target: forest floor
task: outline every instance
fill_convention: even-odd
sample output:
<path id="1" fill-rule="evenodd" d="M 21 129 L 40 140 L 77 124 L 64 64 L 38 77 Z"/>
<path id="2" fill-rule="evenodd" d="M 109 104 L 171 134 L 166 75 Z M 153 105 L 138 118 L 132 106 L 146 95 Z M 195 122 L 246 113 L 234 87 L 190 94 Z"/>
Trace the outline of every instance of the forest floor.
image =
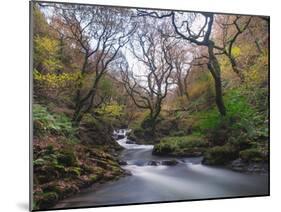
<path id="1" fill-rule="evenodd" d="M 116 180 L 120 177 L 129 174 L 121 168 L 116 157 L 122 148 L 111 138 L 111 133 L 106 133 L 110 130 L 108 125 L 104 124 L 101 130 L 95 127 L 85 123 L 77 130 L 79 139 L 72 135 L 72 128 L 66 117 L 62 118 L 58 118 L 58 113 L 51 113 L 42 106 L 35 104 L 35 135 L 33 139 L 33 177 L 34 186 L 33 194 L 34 200 L 33 205 L 33 209 L 48 209 L 55 205 L 60 200 L 73 195 L 83 189 L 95 183 L 103 183 L 112 180 Z M 103 145 L 98 144 L 103 142 Z"/>

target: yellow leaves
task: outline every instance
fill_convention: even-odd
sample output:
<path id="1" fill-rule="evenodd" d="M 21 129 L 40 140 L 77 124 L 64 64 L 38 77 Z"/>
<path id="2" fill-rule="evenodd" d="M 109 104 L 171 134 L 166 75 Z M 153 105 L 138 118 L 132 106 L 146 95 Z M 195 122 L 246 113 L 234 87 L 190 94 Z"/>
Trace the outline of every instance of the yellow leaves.
<path id="1" fill-rule="evenodd" d="M 123 105 L 121 105 L 117 103 L 112 103 L 112 104 L 104 106 L 104 107 L 99 109 L 98 112 L 105 115 L 112 116 L 114 117 L 119 116 L 123 114 L 123 109 L 124 109 Z"/>
<path id="2" fill-rule="evenodd" d="M 256 62 L 254 65 L 250 66 L 248 70 L 246 71 L 245 76 L 246 82 L 249 84 L 260 84 L 267 81 L 268 79 L 268 55 L 266 54 L 261 54 L 257 59 L 256 57 Z"/>
<path id="3" fill-rule="evenodd" d="M 234 57 L 235 58 L 240 56 L 241 54 L 241 49 L 237 46 L 236 46 L 232 48 L 232 54 Z"/>
<path id="4" fill-rule="evenodd" d="M 46 36 L 42 37 L 37 35 L 34 39 L 34 45 L 35 49 L 34 59 L 35 63 L 40 64 L 42 64 L 47 70 L 52 71 L 62 68 L 62 66 L 61 62 L 59 58 L 59 52 L 60 48 L 59 43 L 57 40 L 50 38 Z"/>
<path id="5" fill-rule="evenodd" d="M 73 73 L 69 73 L 55 74 L 54 73 L 42 74 L 36 70 L 33 73 L 34 80 L 35 80 L 41 83 L 41 84 L 51 88 L 58 88 L 67 86 L 67 85 L 76 83 L 80 77 L 81 74 L 77 72 Z"/>
<path id="6" fill-rule="evenodd" d="M 37 36 L 35 39 L 35 42 L 39 49 L 40 48 L 48 52 L 49 52 L 53 53 L 52 52 L 57 49 L 59 44 L 58 41 L 47 37 L 46 36 L 44 37 Z"/>

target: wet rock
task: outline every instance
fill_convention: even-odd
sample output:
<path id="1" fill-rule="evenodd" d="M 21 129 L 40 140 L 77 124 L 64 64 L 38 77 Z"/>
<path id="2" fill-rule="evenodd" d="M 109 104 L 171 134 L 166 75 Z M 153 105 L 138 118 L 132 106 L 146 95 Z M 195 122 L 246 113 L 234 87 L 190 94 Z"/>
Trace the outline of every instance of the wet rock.
<path id="1" fill-rule="evenodd" d="M 119 134 L 117 136 L 117 140 L 122 139 L 126 138 L 125 137 L 125 135 Z"/>
<path id="2" fill-rule="evenodd" d="M 153 161 L 149 161 L 148 160 L 147 165 L 152 166 L 158 166 L 160 163 L 157 161 L 151 160 Z"/>
<path id="3" fill-rule="evenodd" d="M 178 164 L 179 162 L 176 160 L 165 160 L 160 163 L 163 165 L 170 166 L 174 166 Z"/>
<path id="4" fill-rule="evenodd" d="M 236 171 L 244 172 L 259 173 L 267 173 L 268 171 L 268 164 L 264 163 L 252 163 L 246 162 L 241 159 L 236 159 L 230 163 L 230 168 Z"/>
<path id="5" fill-rule="evenodd" d="M 127 165 L 129 164 L 125 161 L 121 160 L 117 162 L 119 163 L 117 164 L 122 165 Z"/>
<path id="6" fill-rule="evenodd" d="M 127 140 L 126 143 L 127 144 L 135 144 L 135 142 L 131 140 Z"/>
<path id="7" fill-rule="evenodd" d="M 124 175 L 127 176 L 125 175 L 130 176 L 133 174 L 128 170 L 124 170 Z"/>
<path id="8" fill-rule="evenodd" d="M 211 148 L 207 149 L 207 150 L 204 154 L 204 158 L 202 162 L 203 164 L 210 165 L 226 165 L 230 162 L 234 160 L 238 157 L 238 153 L 235 148 L 231 145 L 229 144 L 225 144 L 227 145 L 219 146 L 215 146 Z"/>
<path id="9" fill-rule="evenodd" d="M 231 166 L 232 169 L 236 171 L 244 171 L 246 166 L 245 161 L 244 163 L 241 159 L 237 159 L 233 161 L 232 161 L 230 166 Z"/>
<path id="10" fill-rule="evenodd" d="M 264 163 L 258 164 L 258 163 L 256 164 L 250 164 L 248 167 L 248 172 L 252 172 L 263 173 L 267 173 L 268 171 L 268 165 L 266 164 L 262 164 Z"/>

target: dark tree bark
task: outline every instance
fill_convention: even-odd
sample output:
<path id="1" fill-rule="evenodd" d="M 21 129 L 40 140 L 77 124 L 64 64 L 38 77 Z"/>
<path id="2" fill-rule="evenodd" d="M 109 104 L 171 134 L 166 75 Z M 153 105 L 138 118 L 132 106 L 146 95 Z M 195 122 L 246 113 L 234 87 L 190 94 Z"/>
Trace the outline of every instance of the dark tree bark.
<path id="1" fill-rule="evenodd" d="M 221 76 L 221 72 L 219 63 L 216 57 L 215 56 L 213 49 L 214 49 L 214 43 L 211 41 L 209 45 L 208 51 L 209 53 L 209 61 L 207 65 L 209 70 L 211 73 L 215 82 L 216 102 L 216 104 L 221 115 L 224 116 L 226 115 L 226 109 L 224 105 L 222 89 Z"/>
<path id="2" fill-rule="evenodd" d="M 169 17 L 171 20 L 174 31 L 176 35 L 183 39 L 199 46 L 203 46 L 207 47 L 209 55 L 208 62 L 208 68 L 212 75 L 215 82 L 216 100 L 216 104 L 221 115 L 224 116 L 226 115 L 226 107 L 225 109 L 222 93 L 222 89 L 220 73 L 221 72 L 220 68 L 220 64 L 219 64 L 214 51 L 215 44 L 210 37 L 213 25 L 214 17 L 213 13 L 202 12 L 201 14 L 205 19 L 203 24 L 197 33 L 192 31 L 190 25 L 190 20 L 181 20 L 181 24 L 177 24 L 178 18 L 176 18 L 176 12 L 172 11 L 161 15 L 156 12 L 148 12 L 145 10 L 138 10 L 138 16 L 148 16 L 161 19 Z"/>

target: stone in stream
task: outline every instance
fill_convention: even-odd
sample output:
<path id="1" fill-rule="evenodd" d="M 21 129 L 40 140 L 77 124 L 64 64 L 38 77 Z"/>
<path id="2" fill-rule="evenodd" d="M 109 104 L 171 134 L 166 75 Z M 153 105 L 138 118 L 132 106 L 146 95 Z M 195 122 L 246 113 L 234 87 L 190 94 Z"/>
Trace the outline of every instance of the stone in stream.
<path id="1" fill-rule="evenodd" d="M 165 160 L 161 162 L 162 165 L 171 166 L 177 165 L 179 162 L 177 160 L 173 159 L 174 160 Z"/>
<path id="2" fill-rule="evenodd" d="M 152 161 L 148 161 L 147 164 L 147 165 L 152 166 L 157 166 L 161 164 L 157 161 L 153 160 Z"/>
<path id="3" fill-rule="evenodd" d="M 122 160 L 118 161 L 119 165 L 127 165 L 129 164 L 125 161 Z"/>
<path id="4" fill-rule="evenodd" d="M 124 137 L 126 136 L 122 134 L 118 134 L 117 136 L 117 140 L 122 139 L 126 138 Z"/>
<path id="5" fill-rule="evenodd" d="M 232 161 L 231 164 L 230 163 L 232 169 L 237 171 L 241 171 L 245 170 L 246 164 L 240 159 L 239 159 Z"/>
<path id="6" fill-rule="evenodd" d="M 127 140 L 126 143 L 127 144 L 135 144 L 135 142 L 131 140 Z"/>
<path id="7" fill-rule="evenodd" d="M 236 171 L 244 172 L 259 173 L 267 173 L 268 171 L 268 164 L 264 163 L 253 163 L 246 162 L 241 159 L 237 159 L 233 161 L 229 164 L 230 168 Z"/>

